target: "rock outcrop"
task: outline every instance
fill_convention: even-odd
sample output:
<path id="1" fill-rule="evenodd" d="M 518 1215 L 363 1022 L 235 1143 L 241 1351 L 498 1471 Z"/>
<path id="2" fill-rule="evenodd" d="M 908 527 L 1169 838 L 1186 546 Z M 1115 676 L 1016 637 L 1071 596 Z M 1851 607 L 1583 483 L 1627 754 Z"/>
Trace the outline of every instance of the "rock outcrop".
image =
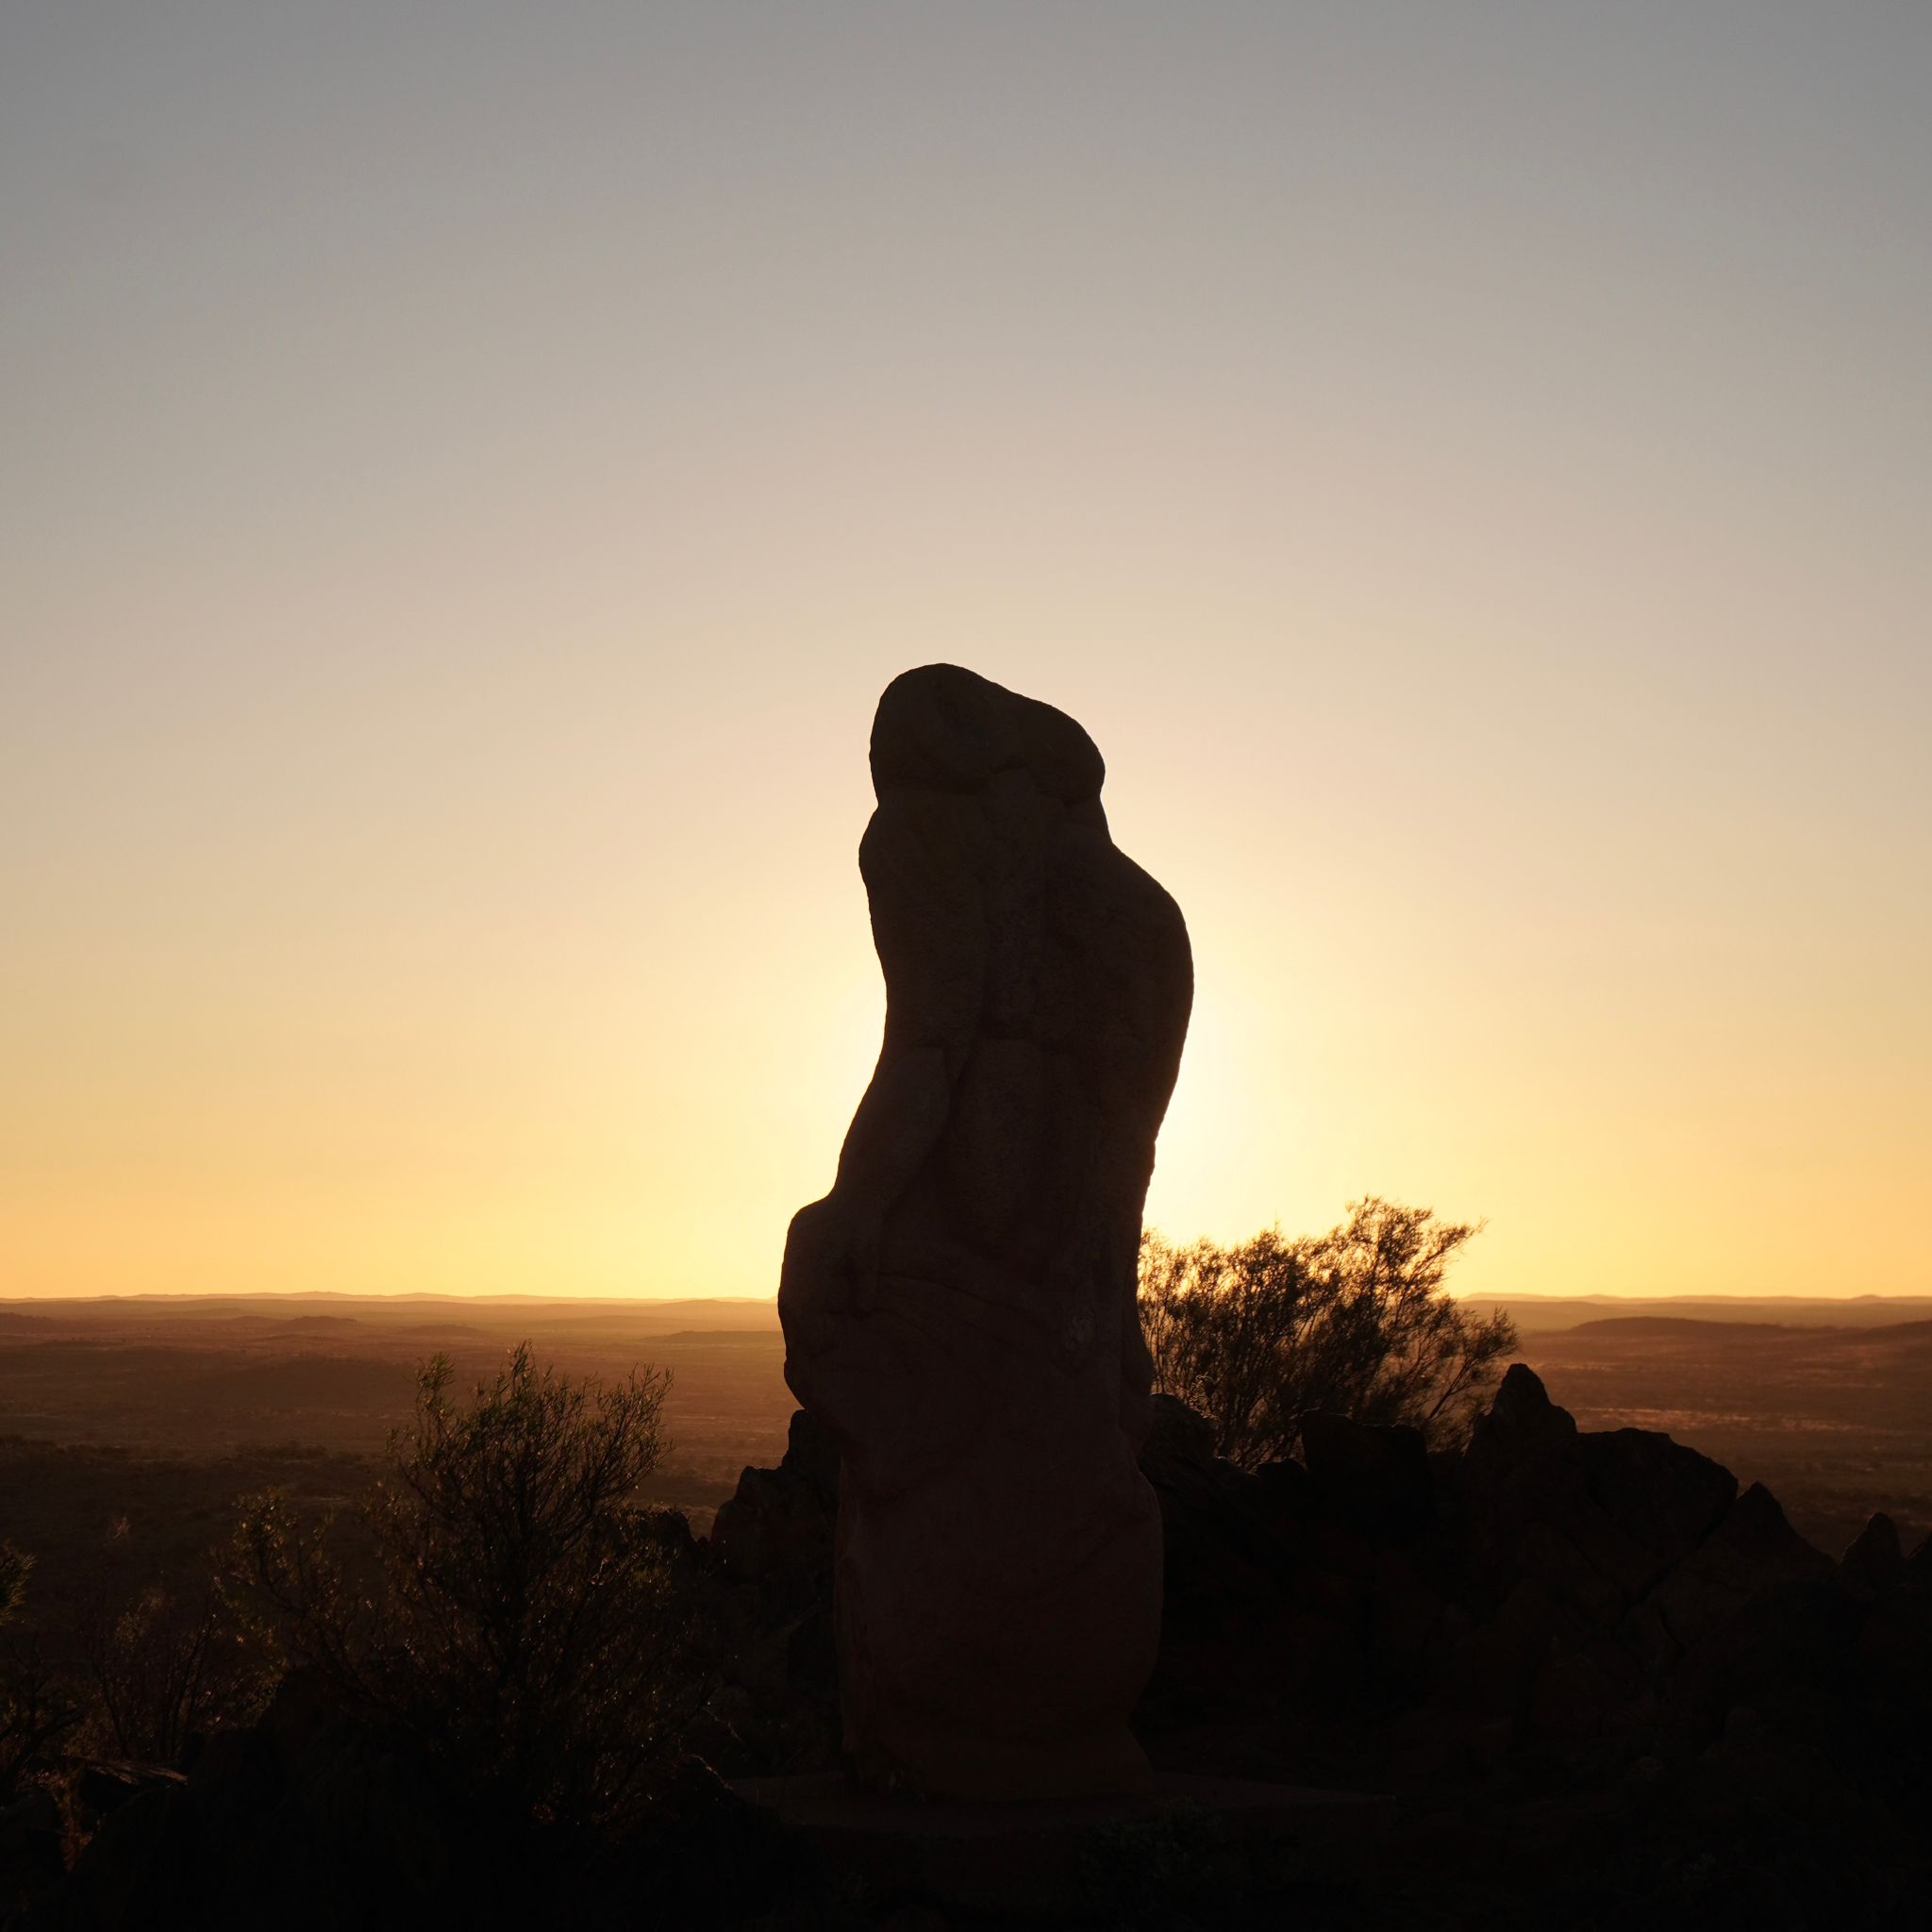
<path id="1" fill-rule="evenodd" d="M 1527 1370 L 1515 1370 L 1468 1451 L 1424 1455 L 1407 1433 L 1324 1419 L 1297 1460 L 1244 1472 L 1214 1457 L 1211 1429 L 1176 1401 L 1156 1396 L 1140 1461 L 1165 1521 L 1165 1611 L 1158 1665 L 1133 1724 L 1160 1768 L 1384 1793 L 1373 1842 L 1335 1836 L 1325 1810 L 1293 1857 L 1262 1856 L 1196 1820 L 1172 1818 L 1095 1838 L 1093 1908 L 1072 1917 L 1017 1886 L 999 1924 L 1464 1926 L 1918 1928 L 1932 1882 L 1932 1539 L 1904 1556 L 1895 1524 L 1876 1521 L 1837 1564 L 1796 1536 L 1772 1495 L 1656 1433 L 1580 1431 Z M 37 1789 L 0 1807 L 0 1925 L 51 1928 L 446 1924 L 524 1927 L 627 1922 L 750 1927 L 963 1925 L 907 1879 L 860 1894 L 691 1757 L 653 1774 L 653 1803 L 617 1840 L 481 1810 L 435 1760 L 297 1675 L 254 1727 L 214 1733 L 177 1768 L 80 1765 L 63 1804 Z M 839 1761 L 830 1631 L 833 1504 L 846 1487 L 834 1444 L 803 1415 L 778 1470 L 747 1470 L 711 1541 L 662 1537 L 712 1654 L 678 1702 L 685 1742 L 724 1776 L 834 1771 Z M 63 1875 L 62 1839 L 75 1829 L 90 1840 Z"/>
<path id="2" fill-rule="evenodd" d="M 28 1932 L 251 1932 L 266 1924 L 305 1932 L 461 1925 L 486 1932 L 625 1924 L 702 1928 L 767 1924 L 786 1901 L 814 1903 L 813 1881 L 772 1824 L 691 1757 L 652 1770 L 649 1803 L 621 1837 L 535 1822 L 466 1785 L 408 1738 L 344 1703 L 322 1680 L 300 1673 L 285 1680 L 259 1722 L 204 1740 L 181 1774 L 131 1766 L 62 1884 L 45 1890 L 27 1913 L 0 1923 Z"/>
<path id="3" fill-rule="evenodd" d="M 833 1191 L 793 1220 L 779 1294 L 791 1388 L 838 1445 L 841 1465 L 835 1557 L 835 1606 L 845 1741 L 862 1775 L 940 1796 L 1006 1796 L 1133 1789 L 1150 1774 L 1126 1721 L 1155 1659 L 1161 1604 L 1159 1512 L 1135 1460 L 1149 1427 L 1149 1367 L 1135 1304 L 1137 1245 L 1157 1133 L 1175 1076 L 1191 998 L 1191 961 L 1183 920 L 1170 896 L 1112 845 L 1099 798 L 1104 766 L 1091 739 L 1068 716 L 952 666 L 928 666 L 898 677 L 880 699 L 870 753 L 878 804 L 859 850 L 889 1003 L 881 1058 L 845 1141 Z"/>
<path id="4" fill-rule="evenodd" d="M 1412 1433 L 1320 1417 L 1304 1431 L 1304 1457 L 1247 1472 L 1216 1458 L 1208 1424 L 1170 1397 L 1157 1396 L 1141 1462 L 1164 1517 L 1164 1615 L 1157 1667 L 1133 1723 L 1160 1770 L 1393 1794 L 1397 1805 L 1373 1861 L 1330 1874 L 1356 1913 L 1324 1919 L 1341 1892 L 1295 1893 L 1291 1875 L 1247 1874 L 1248 1923 L 1450 1924 L 1916 1925 L 1932 1870 L 1922 1817 L 1932 1803 L 1932 1539 L 1904 1557 L 1895 1524 L 1877 1519 L 1836 1564 L 1795 1533 L 1771 1493 L 1654 1431 L 1581 1431 L 1526 1367 L 1512 1368 L 1466 1450 L 1427 1452 Z M 809 1600 L 815 1503 L 802 1474 L 747 1471 L 740 1498 L 794 1518 L 764 1540 L 798 1567 L 762 1574 L 757 1588 L 775 1603 Z"/>

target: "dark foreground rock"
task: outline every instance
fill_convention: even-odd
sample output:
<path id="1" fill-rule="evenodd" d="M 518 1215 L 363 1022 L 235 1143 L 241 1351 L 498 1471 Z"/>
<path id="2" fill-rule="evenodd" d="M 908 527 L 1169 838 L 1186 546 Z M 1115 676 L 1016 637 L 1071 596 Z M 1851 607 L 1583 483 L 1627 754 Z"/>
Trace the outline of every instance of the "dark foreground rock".
<path id="1" fill-rule="evenodd" d="M 1465 1453 L 1430 1455 L 1415 1433 L 1322 1417 L 1306 1431 L 1305 1459 L 1245 1473 L 1215 1458 L 1206 1423 L 1161 1397 L 1141 1463 L 1160 1502 L 1165 1530 L 1165 1610 L 1158 1664 L 1136 1717 L 1136 1729 L 1162 1772 L 1388 1794 L 1394 1802 L 1385 1840 L 1352 1872 L 1303 1874 L 1292 1903 L 1298 1923 L 1373 1925 L 1915 1926 L 1924 1922 L 1932 1874 L 1932 1545 L 1903 1555 L 1894 1525 L 1878 1518 L 1837 1564 L 1798 1537 L 1769 1492 L 1662 1435 L 1641 1430 L 1583 1432 L 1522 1365 L 1510 1370 Z M 806 1487 L 747 1471 L 743 1505 L 794 1515 L 791 1530 L 764 1524 L 759 1547 L 799 1550 L 792 1602 L 824 1557 Z M 1223 1857 L 1213 1924 L 1272 1923 L 1286 1895 L 1229 1890 Z M 1190 1923 L 1153 1887 L 1141 1924 Z M 801 1764 L 740 1762 L 748 1771 L 798 1771 Z"/>
<path id="2" fill-rule="evenodd" d="M 1168 1431 L 1144 1461 L 1167 1516 L 1169 1569 L 1162 1657 L 1139 1723 L 1158 1764 L 1393 1792 L 1399 1814 L 1374 1885 L 1391 1924 L 1624 1925 L 1900 1925 L 1922 1923 L 1932 1890 L 1932 1591 L 1880 1518 L 1838 1565 L 1796 1536 L 1771 1495 L 1664 1436 L 1632 1429 L 1584 1434 L 1523 1366 L 1512 1367 L 1465 1454 L 1427 1457 L 1408 1432 L 1323 1423 L 1307 1432 L 1307 1465 L 1243 1475 Z"/>
<path id="3" fill-rule="evenodd" d="M 1036 1922 L 1067 1924 L 1145 1924 L 1160 1916 L 1220 1925 L 1246 1922 L 1249 1905 L 1278 1907 L 1311 1890 L 1325 1872 L 1327 1884 L 1374 1857 L 1388 1830 L 1390 1802 L 1361 1795 L 1168 1773 L 1141 1793 L 1013 1802 L 930 1801 L 858 1788 L 841 1772 L 810 1776 L 742 1781 L 737 1789 L 809 1844 L 834 1894 L 904 1916 L 917 1909 L 943 1923 L 1001 1923 L 1023 1911 Z"/>
<path id="4" fill-rule="evenodd" d="M 36 1932 L 261 1927 L 317 1932 L 355 1927 L 564 1927 L 605 1923 L 655 1927 L 733 1926 L 759 1920 L 788 1901 L 813 1895 L 809 1876 L 775 1824 L 734 1794 L 702 1760 L 687 1757 L 665 1768 L 635 1828 L 602 1838 L 494 1813 L 408 1742 L 345 1707 L 313 1679 L 290 1678 L 258 1725 L 208 1739 L 181 1776 L 149 1777 L 101 1818 L 63 1883 L 3 1923 Z"/>
<path id="5" fill-rule="evenodd" d="M 254 1729 L 215 1735 L 178 1773 L 95 1765 L 69 1791 L 83 1819 L 31 1792 L 0 1813 L 0 1924 L 25 1927 L 728 1925 L 789 1932 L 989 1926 L 1600 1928 L 1606 1932 L 1923 1927 L 1932 1887 L 1932 1550 L 1878 1518 L 1836 1562 L 1797 1537 L 1772 1496 L 1659 1434 L 1581 1431 L 1524 1368 L 1512 1368 L 1464 1454 L 1429 1454 L 1411 1434 L 1324 1420 L 1308 1430 L 1306 1459 L 1246 1473 L 1218 1460 L 1201 1418 L 1158 1398 L 1141 1463 L 1165 1522 L 1165 1609 L 1158 1664 L 1135 1722 L 1169 1798 L 1134 1817 L 969 1822 L 949 1838 L 925 1815 L 900 1845 L 871 1812 L 856 1823 L 799 1816 L 795 1793 L 826 1792 L 841 1771 L 830 1614 L 831 1536 L 839 1471 L 827 1441 L 802 1418 L 777 1471 L 748 1471 L 709 1542 L 670 1536 L 708 1648 L 684 1699 L 686 1758 L 664 1773 L 639 1824 L 604 1840 L 482 1813 L 425 1758 L 295 1679 Z M 1376 1795 L 1371 1811 L 1305 1809 L 1282 1831 L 1185 1798 L 1190 1777 Z"/>

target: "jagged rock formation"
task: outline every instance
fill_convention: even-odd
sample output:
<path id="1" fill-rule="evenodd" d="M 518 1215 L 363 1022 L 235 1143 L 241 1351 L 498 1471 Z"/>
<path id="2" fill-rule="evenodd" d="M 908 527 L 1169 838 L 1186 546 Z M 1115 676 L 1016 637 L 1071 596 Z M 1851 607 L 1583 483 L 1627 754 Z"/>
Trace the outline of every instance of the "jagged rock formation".
<path id="1" fill-rule="evenodd" d="M 1391 1793 L 1372 1846 L 1319 1829 L 1296 1858 L 1257 1861 L 1208 1830 L 1115 1833 L 1096 1846 L 1092 1908 L 1072 1918 L 1017 1889 L 1000 1924 L 1085 1925 L 1638 1927 L 1920 1927 L 1932 1883 L 1932 1538 L 1904 1556 L 1895 1524 L 1876 1518 L 1836 1563 L 1796 1536 L 1772 1496 L 1658 1434 L 1582 1431 L 1519 1366 L 1467 1452 L 1422 1456 L 1407 1434 L 1326 1419 L 1307 1434 L 1303 1459 L 1247 1474 L 1213 1457 L 1211 1431 L 1181 1405 L 1158 1397 L 1141 1461 L 1166 1522 L 1165 1611 L 1158 1663 L 1134 1724 L 1160 1766 Z M 42 1790 L 0 1808 L 0 1924 L 42 1929 L 257 1925 L 266 1909 L 290 1926 L 651 1923 L 750 1927 L 981 1924 L 901 1883 L 883 1895 L 826 1894 L 824 1877 L 698 1764 L 672 1766 L 640 1831 L 613 1844 L 483 1811 L 408 1740 L 336 1706 L 298 1676 L 255 1727 L 215 1733 L 174 1772 L 97 1766 L 72 1781 L 67 1811 Z M 725 1775 L 830 1769 L 838 1760 L 829 1621 L 833 1504 L 843 1479 L 826 1437 L 802 1417 L 778 1471 L 748 1470 L 712 1541 L 664 1538 L 717 1658 L 689 1688 L 687 1739 Z M 92 1837 L 63 1876 L 60 1840 L 74 1828 Z"/>
<path id="2" fill-rule="evenodd" d="M 1147 1428 L 1150 1369 L 1134 1304 L 1138 1238 L 1157 1132 L 1175 1076 L 1191 997 L 1191 961 L 1182 917 L 1167 893 L 1112 845 L 1101 806 L 1102 758 L 1072 718 L 953 666 L 929 666 L 896 678 L 878 705 L 870 755 L 878 804 L 859 850 L 889 1003 L 881 1058 L 846 1138 L 833 1191 L 793 1220 L 779 1294 L 790 1385 L 841 1451 L 835 1600 L 845 1740 L 863 1774 L 938 1795 L 1002 1795 L 1130 1789 L 1149 1776 L 1126 1720 L 1156 1657 L 1161 1564 L 1158 1511 L 1135 1460 Z"/>
<path id="3" fill-rule="evenodd" d="M 1837 1563 L 1797 1536 L 1771 1493 L 1658 1433 L 1580 1431 L 1525 1366 L 1513 1367 L 1466 1451 L 1427 1453 L 1414 1433 L 1321 1417 L 1305 1433 L 1303 1458 L 1246 1473 L 1214 1457 L 1208 1425 L 1178 1403 L 1158 1395 L 1141 1459 L 1165 1524 L 1164 1616 L 1158 1662 L 1133 1723 L 1161 1769 L 1397 1793 L 1398 1808 L 1373 1865 L 1324 1877 L 1374 1903 L 1363 1924 L 1907 1925 L 1922 1918 L 1932 1851 L 1917 1823 L 1932 1797 L 1932 1538 L 1906 1557 L 1891 1521 L 1876 1517 Z M 740 1503 L 760 1513 L 759 1547 L 796 1553 L 790 1601 L 803 1597 L 810 1565 L 826 1565 L 822 1451 L 785 1473 L 747 1472 Z M 1296 1895 L 1252 1873 L 1225 1923 L 1273 1924 Z"/>
<path id="4" fill-rule="evenodd" d="M 631 1830 L 616 1840 L 557 1821 L 542 1828 L 466 1785 L 417 1741 L 347 1704 L 321 1679 L 299 1673 L 286 1679 L 259 1722 L 201 1740 L 180 1772 L 129 1766 L 98 1795 L 84 1851 L 63 1881 L 43 1889 L 25 1914 L 7 1915 L 7 1873 L 0 1868 L 0 1926 L 23 1932 L 254 1932 L 264 1924 L 304 1932 L 460 1925 L 489 1932 L 617 1924 L 704 1928 L 769 1924 L 780 1904 L 813 1898 L 813 1881 L 774 1826 L 693 1757 L 654 1770 L 651 1802 Z"/>
<path id="5" fill-rule="evenodd" d="M 1631 1429 L 1584 1434 L 1528 1368 L 1513 1366 L 1465 1452 L 1427 1455 L 1412 1433 L 1320 1418 L 1305 1434 L 1305 1459 L 1246 1474 L 1160 1431 L 1144 1459 L 1167 1517 L 1169 1559 L 1164 1652 L 1141 1723 L 1171 1762 L 1222 1761 L 1231 1751 L 1253 1775 L 1306 1775 L 1326 1763 L 1335 1776 L 1375 1782 L 1462 1774 L 1532 1753 L 1558 1759 L 1578 1776 L 1614 1769 L 1698 1733 L 1688 1687 L 1748 1603 L 1773 1590 L 1832 1581 L 1833 1564 L 1795 1534 L 1770 1494 L 1661 1434 Z"/>

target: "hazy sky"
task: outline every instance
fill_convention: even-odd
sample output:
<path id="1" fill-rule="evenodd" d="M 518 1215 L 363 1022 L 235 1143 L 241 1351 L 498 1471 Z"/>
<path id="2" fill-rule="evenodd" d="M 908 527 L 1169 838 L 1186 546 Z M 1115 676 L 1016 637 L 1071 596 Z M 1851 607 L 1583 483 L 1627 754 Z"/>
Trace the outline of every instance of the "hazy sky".
<path id="1" fill-rule="evenodd" d="M 874 1050 L 882 999 L 856 866 L 872 705 L 895 671 L 944 658 L 1066 708 L 1102 745 L 1115 837 L 1182 902 L 1197 952 L 1197 1014 L 1149 1206 L 1172 1236 L 1324 1226 L 1370 1190 L 1489 1221 L 1461 1285 L 1507 1291 L 1926 1291 L 1932 1166 L 1932 6 L 1896 5 L 724 5 L 0 1 L 0 1293 L 222 1289 L 770 1292 L 790 1212 L 823 1191 Z"/>

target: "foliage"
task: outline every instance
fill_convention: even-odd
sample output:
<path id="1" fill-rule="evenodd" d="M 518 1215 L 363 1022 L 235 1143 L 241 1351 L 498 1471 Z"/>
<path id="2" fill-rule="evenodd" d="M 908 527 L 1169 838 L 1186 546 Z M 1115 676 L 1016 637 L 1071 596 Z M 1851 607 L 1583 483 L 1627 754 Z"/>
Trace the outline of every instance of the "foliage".
<path id="1" fill-rule="evenodd" d="M 232 1606 L 211 1579 L 193 1590 L 174 1589 L 163 1579 L 151 1584 L 117 1608 L 104 1595 L 76 1617 L 75 1637 L 96 1707 L 89 1722 L 103 1745 L 122 1757 L 156 1762 L 176 1762 L 192 1736 L 251 1715 L 259 1705 L 260 1674 L 244 1643 L 244 1634 Z"/>
<path id="2" fill-rule="evenodd" d="M 40 1768 L 76 1721 L 77 1713 L 35 1644 L 11 1630 L 0 1629 L 0 1800 L 10 1795 L 22 1779 Z M 34 1558 L 7 1542 L 0 1542 L 0 1627 L 13 1624 L 20 1610 Z"/>
<path id="3" fill-rule="evenodd" d="M 450 1400 L 451 1365 L 439 1355 L 420 1374 L 413 1425 L 391 1440 L 389 1474 L 357 1513 L 375 1557 L 361 1579 L 345 1571 L 330 1519 L 300 1522 L 274 1491 L 250 1503 L 238 1530 L 235 1580 L 243 1600 L 289 1660 L 314 1668 L 375 1713 L 406 1728 L 467 1781 L 493 1790 L 531 1817 L 597 1823 L 618 1817 L 633 1799 L 661 1740 L 664 1690 L 680 1647 L 667 1564 L 636 1493 L 667 1447 L 660 1423 L 668 1374 L 640 1370 L 607 1387 L 537 1370 L 526 1343 L 468 1406 Z"/>
<path id="4" fill-rule="evenodd" d="M 1463 1441 L 1517 1336 L 1507 1314 L 1479 1320 L 1441 1292 L 1447 1269 L 1480 1225 L 1438 1221 L 1432 1209 L 1401 1206 L 1372 1196 L 1351 1204 L 1348 1219 L 1324 1235 L 1287 1240 L 1276 1227 L 1227 1248 L 1205 1240 L 1177 1248 L 1151 1231 L 1142 1237 L 1139 1301 L 1158 1390 L 1180 1398 L 1213 1424 L 1217 1453 L 1250 1469 L 1293 1453 L 1306 1415 L 1325 1411 L 1377 1424 L 1405 1424 L 1420 1428 L 1433 1447 Z"/>
<path id="5" fill-rule="evenodd" d="M 0 1542 L 0 1627 L 9 1624 L 17 1615 L 24 1601 L 27 1577 L 32 1568 L 33 1558 L 8 1542 Z"/>

